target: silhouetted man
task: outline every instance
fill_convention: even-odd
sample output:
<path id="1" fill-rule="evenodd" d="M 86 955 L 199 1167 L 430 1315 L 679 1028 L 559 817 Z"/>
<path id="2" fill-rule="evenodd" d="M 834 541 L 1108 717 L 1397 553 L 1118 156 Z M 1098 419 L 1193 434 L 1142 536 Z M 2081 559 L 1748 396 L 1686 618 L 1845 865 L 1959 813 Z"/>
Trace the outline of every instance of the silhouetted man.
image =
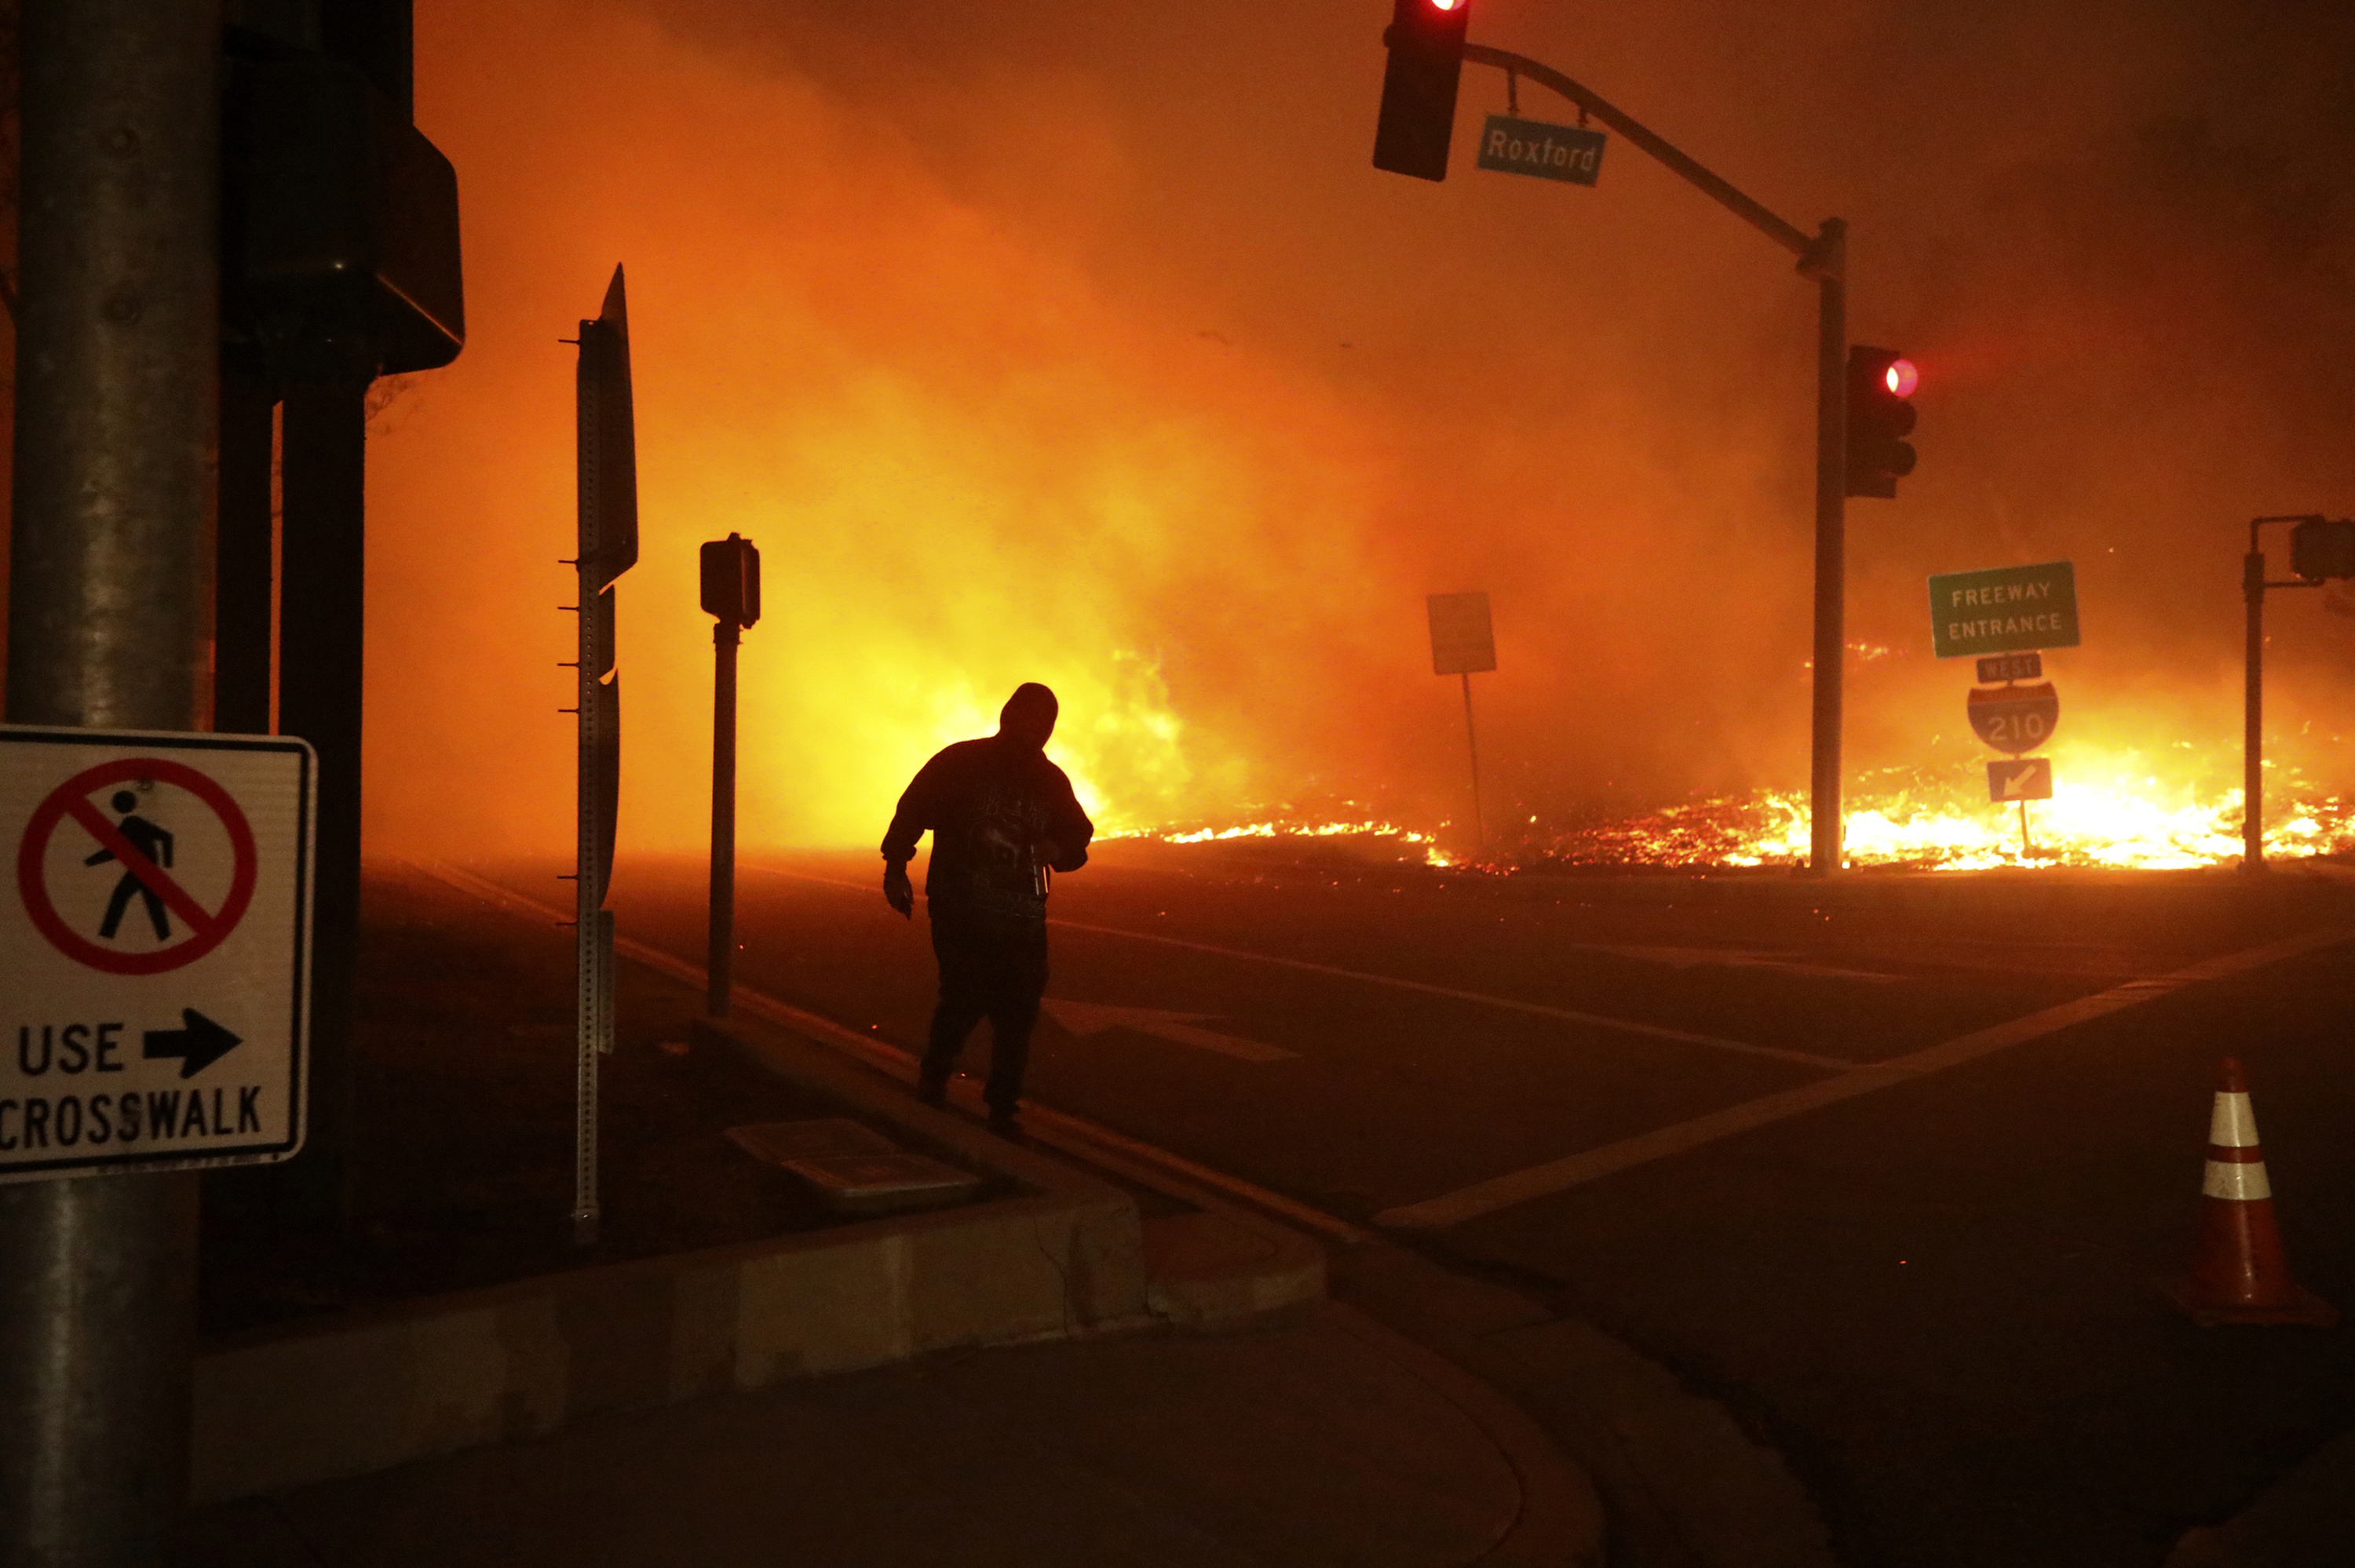
<path id="1" fill-rule="evenodd" d="M 934 833 L 924 888 L 940 977 L 939 997 L 920 1070 L 918 1096 L 931 1105 L 943 1104 L 947 1081 L 966 1038 L 984 1015 L 993 1022 L 993 1053 L 985 1095 L 993 1127 L 1010 1131 L 1015 1125 L 1029 1041 L 1047 980 L 1046 907 L 1050 872 L 1071 872 L 1084 865 L 1093 830 L 1063 771 L 1042 755 L 1059 715 L 1057 698 L 1044 684 L 1021 684 L 1004 705 L 996 736 L 953 744 L 932 758 L 903 793 L 881 846 L 884 895 L 894 910 L 911 917 L 915 895 L 905 867 L 925 830 Z"/>
<path id="2" fill-rule="evenodd" d="M 133 813 L 138 803 L 134 792 L 122 789 L 112 798 L 112 807 L 123 816 L 118 827 L 134 849 L 159 868 L 169 868 L 173 863 L 174 834 Z M 170 927 L 162 896 L 127 867 L 112 895 L 99 934 L 101 938 L 113 939 L 133 894 L 141 897 L 158 941 L 169 940 Z M 119 858 L 112 850 L 101 848 L 83 862 L 89 867 Z"/>

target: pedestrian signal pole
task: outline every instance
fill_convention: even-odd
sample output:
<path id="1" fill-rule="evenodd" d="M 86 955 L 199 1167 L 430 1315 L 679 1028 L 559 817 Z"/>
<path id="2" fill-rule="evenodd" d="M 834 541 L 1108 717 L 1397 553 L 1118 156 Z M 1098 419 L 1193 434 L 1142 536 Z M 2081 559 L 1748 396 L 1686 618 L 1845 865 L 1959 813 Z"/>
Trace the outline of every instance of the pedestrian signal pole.
<path id="1" fill-rule="evenodd" d="M 700 608 L 715 617 L 715 694 L 706 1012 L 714 1020 L 730 1016 L 732 982 L 737 688 L 738 653 L 741 630 L 757 622 L 760 611 L 760 555 L 751 542 L 732 532 L 726 540 L 705 543 L 700 548 Z"/>

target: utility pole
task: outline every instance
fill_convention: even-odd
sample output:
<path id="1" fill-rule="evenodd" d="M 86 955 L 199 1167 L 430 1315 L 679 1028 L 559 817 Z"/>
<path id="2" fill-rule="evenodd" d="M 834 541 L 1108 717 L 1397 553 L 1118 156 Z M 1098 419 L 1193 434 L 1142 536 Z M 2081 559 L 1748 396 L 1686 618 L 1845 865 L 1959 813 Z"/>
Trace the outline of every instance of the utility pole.
<path id="1" fill-rule="evenodd" d="M 191 0 L 27 0 L 22 12 L 20 282 L 6 720 L 58 726 L 199 731 L 211 727 L 214 460 L 218 408 L 220 12 Z M 15 1430 L 0 1474 L 0 1563 L 10 1568 L 150 1568 L 163 1561 L 186 1486 L 195 1309 L 196 1174 L 99 1175 L 0 1187 L 0 1402 Z"/>
<path id="2" fill-rule="evenodd" d="M 2355 522 L 2328 520 L 2320 514 L 2260 516 L 2250 523 L 2249 547 L 2243 558 L 2243 586 L 2245 604 L 2243 873 L 2265 870 L 2263 836 L 2263 710 L 2264 602 L 2268 588 L 2319 588 L 2327 580 L 2355 577 Z M 2292 524 L 2292 564 L 2294 577 L 2268 582 L 2259 530 L 2265 524 Z"/>
<path id="3" fill-rule="evenodd" d="M 1842 748 L 1844 656 L 1845 501 L 1847 491 L 1847 356 L 1845 296 L 1845 222 L 1832 217 L 1822 222 L 1815 246 L 1802 256 L 1801 270 L 1816 277 L 1819 291 L 1817 434 L 1816 488 L 1810 799 L 1810 870 L 1817 875 L 1831 874 L 1843 865 Z"/>
<path id="4" fill-rule="evenodd" d="M 732 986 L 737 692 L 738 652 L 741 630 L 756 622 L 760 612 L 760 564 L 757 547 L 733 532 L 726 540 L 705 543 L 700 551 L 700 602 L 703 609 L 715 617 L 715 696 L 706 1012 L 716 1020 L 729 1017 Z"/>

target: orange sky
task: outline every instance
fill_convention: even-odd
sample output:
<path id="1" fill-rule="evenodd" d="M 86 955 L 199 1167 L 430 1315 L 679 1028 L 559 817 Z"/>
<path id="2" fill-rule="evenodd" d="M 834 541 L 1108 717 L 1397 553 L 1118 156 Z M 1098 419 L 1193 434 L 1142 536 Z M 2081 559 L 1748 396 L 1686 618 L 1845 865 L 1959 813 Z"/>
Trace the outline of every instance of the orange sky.
<path id="1" fill-rule="evenodd" d="M 696 846 L 708 798 L 709 622 L 695 607 L 695 544 L 741 530 L 762 547 L 767 615 L 743 645 L 745 841 L 871 842 L 906 776 L 938 744 L 984 730 L 1014 683 L 1046 679 L 1065 699 L 1056 749 L 1107 822 L 1230 816 L 1245 802 L 1351 796 L 1421 822 L 1461 809 L 1458 693 L 1428 672 L 1422 596 L 1478 587 L 1494 595 L 1502 669 L 1476 680 L 1490 777 L 1535 811 L 1805 779 L 1814 291 L 1770 244 L 1614 138 L 1594 191 L 1472 171 L 1469 130 L 1505 101 L 1501 77 L 1466 70 L 1455 175 L 1435 186 L 1369 167 L 1382 4 L 1060 7 L 873 0 L 854 8 L 742 0 L 421 0 L 417 117 L 461 174 L 471 338 L 455 366 L 415 380 L 371 444 L 369 832 L 374 848 L 486 852 L 570 842 L 571 583 L 571 330 L 627 264 L 640 439 L 643 563 L 620 582 L 625 848 Z M 1923 365 L 1921 469 L 1896 503 L 1851 503 L 1851 638 L 1892 651 L 1855 669 L 1849 747 L 1857 765 L 1977 762 L 1960 719 L 1968 669 L 1928 657 L 1923 576 L 2020 560 L 2076 559 L 2087 646 L 2053 655 L 2064 740 L 2212 751 L 2237 742 L 2239 526 L 2254 512 L 2354 509 L 2349 22 L 2328 8 L 2205 5 L 1995 4 L 1962 16 L 1896 4 L 1627 4 L 1598 10 L 1476 0 L 1472 34 L 1580 76 L 1803 228 L 1835 211 L 1853 224 L 1852 336 L 1906 348 Z M 2294 734 L 2355 653 L 2355 620 L 2284 595 L 2275 713 Z M 1574 118 L 1532 88 L 1524 114 Z"/>

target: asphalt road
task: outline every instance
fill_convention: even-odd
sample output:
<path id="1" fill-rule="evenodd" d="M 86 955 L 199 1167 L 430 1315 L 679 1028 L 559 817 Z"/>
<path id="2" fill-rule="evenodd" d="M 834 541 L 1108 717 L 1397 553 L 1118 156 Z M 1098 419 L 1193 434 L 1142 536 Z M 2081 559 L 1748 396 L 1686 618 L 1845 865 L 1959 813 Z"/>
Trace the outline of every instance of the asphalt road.
<path id="1" fill-rule="evenodd" d="M 2355 884 L 2312 873 L 1859 874 L 1826 886 L 1785 874 L 1499 879 L 1249 847 L 1113 845 L 1056 888 L 1050 1014 L 1033 1047 L 1032 1097 L 1540 1293 L 1660 1360 L 1781 1449 L 1818 1499 L 1846 1563 L 1996 1568 L 2157 1564 L 2185 1527 L 2220 1520 L 2355 1419 L 2355 1357 L 2347 1330 L 2194 1329 L 2155 1286 L 2188 1256 L 2217 1059 L 2244 1059 L 2293 1265 L 2309 1287 L 2355 1308 L 2355 1085 L 2347 1068 L 2355 980 Z M 932 979 L 925 931 L 885 908 L 869 854 L 753 858 L 740 873 L 738 981 L 905 1047 L 922 1043 Z M 700 962 L 705 889 L 699 863 L 623 863 L 613 897 L 623 934 Z M 507 868 L 502 879 L 547 898 L 554 868 Z"/>

